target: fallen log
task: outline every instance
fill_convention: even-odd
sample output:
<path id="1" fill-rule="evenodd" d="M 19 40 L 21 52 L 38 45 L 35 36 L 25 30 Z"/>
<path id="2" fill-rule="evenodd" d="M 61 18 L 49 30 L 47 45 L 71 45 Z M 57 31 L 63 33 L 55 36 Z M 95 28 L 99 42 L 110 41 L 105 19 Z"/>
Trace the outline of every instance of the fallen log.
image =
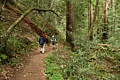
<path id="1" fill-rule="evenodd" d="M 105 44 L 98 44 L 99 46 L 108 47 L 111 45 Z"/>

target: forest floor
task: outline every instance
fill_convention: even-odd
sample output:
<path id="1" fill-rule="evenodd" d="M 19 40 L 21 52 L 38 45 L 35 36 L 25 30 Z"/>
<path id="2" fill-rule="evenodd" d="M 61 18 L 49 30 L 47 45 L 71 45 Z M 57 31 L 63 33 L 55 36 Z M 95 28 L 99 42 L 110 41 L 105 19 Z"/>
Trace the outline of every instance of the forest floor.
<path id="1" fill-rule="evenodd" d="M 45 72 L 45 68 L 44 63 L 45 59 L 48 55 L 50 53 L 53 51 L 51 46 L 46 46 L 46 49 L 44 54 L 40 53 L 40 47 L 38 46 L 37 48 L 32 50 L 32 52 L 30 52 L 30 53 L 26 62 L 25 62 L 23 67 L 15 73 L 14 74 L 12 78 L 10 79 L 13 80 L 47 80 L 45 76 L 46 75 Z"/>

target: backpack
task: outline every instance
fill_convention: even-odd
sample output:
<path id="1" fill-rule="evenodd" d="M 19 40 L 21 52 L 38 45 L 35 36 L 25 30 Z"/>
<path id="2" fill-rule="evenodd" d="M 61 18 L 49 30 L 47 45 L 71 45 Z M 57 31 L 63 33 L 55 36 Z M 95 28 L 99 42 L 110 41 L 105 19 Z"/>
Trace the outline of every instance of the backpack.
<path id="1" fill-rule="evenodd" d="M 51 40 L 52 43 L 55 43 L 56 41 L 55 37 L 54 39 L 53 37 Z"/>
<path id="2" fill-rule="evenodd" d="M 42 36 L 40 36 L 39 43 L 41 45 L 45 44 L 44 43 L 44 37 Z"/>

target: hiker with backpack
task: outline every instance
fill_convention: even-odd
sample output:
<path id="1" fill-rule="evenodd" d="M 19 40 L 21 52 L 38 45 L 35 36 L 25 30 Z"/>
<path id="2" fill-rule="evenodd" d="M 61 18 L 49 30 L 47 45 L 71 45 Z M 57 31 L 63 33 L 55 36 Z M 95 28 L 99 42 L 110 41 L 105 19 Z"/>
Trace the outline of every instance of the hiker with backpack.
<path id="1" fill-rule="evenodd" d="M 39 52 L 44 53 L 45 49 L 45 43 L 44 45 L 45 41 L 44 33 L 40 36 L 39 41 L 40 46 L 41 44 L 41 51 Z"/>
<path id="2" fill-rule="evenodd" d="M 52 35 L 51 41 L 53 49 L 55 48 L 56 42 L 56 38 L 53 36 Z"/>

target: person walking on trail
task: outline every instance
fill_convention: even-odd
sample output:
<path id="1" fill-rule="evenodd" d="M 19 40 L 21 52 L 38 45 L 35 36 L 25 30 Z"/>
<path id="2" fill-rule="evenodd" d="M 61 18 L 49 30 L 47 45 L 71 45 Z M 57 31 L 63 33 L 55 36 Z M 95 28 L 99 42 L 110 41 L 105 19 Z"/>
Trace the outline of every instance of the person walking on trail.
<path id="1" fill-rule="evenodd" d="M 44 45 L 45 41 L 44 32 L 43 35 L 41 35 L 39 39 L 39 43 L 41 46 L 41 51 L 39 52 L 44 53 L 45 49 L 45 43 Z"/>
<path id="2" fill-rule="evenodd" d="M 53 49 L 55 48 L 56 40 L 57 39 L 53 36 L 52 35 L 51 41 Z"/>

